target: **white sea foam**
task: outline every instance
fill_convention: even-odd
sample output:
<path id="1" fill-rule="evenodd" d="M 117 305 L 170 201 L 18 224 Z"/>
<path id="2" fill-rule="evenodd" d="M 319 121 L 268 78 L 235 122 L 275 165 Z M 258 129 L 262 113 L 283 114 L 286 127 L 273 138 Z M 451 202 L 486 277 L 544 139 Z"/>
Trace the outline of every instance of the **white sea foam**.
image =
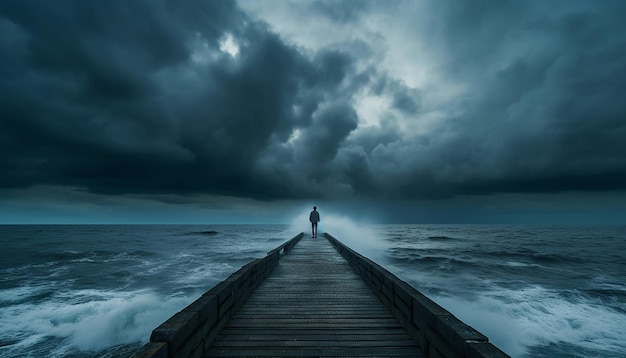
<path id="1" fill-rule="evenodd" d="M 557 293 L 539 286 L 516 290 L 499 289 L 496 291 L 486 292 L 474 300 L 470 301 L 455 297 L 431 297 L 437 302 L 461 319 L 489 337 L 490 341 L 514 357 L 523 356 L 531 347 L 562 343 L 577 346 L 597 352 L 618 353 L 623 347 L 623 343 L 626 339 L 626 315 L 582 297 L 564 298 Z"/>
<path id="2" fill-rule="evenodd" d="M 4 349 L 18 351 L 34 344 L 46 337 L 62 338 L 65 346 L 56 348 L 65 351 L 75 349 L 82 351 L 95 351 L 116 345 L 137 342 L 147 342 L 151 331 L 169 317 L 191 301 L 193 297 L 175 297 L 163 298 L 150 291 L 110 292 L 89 290 L 72 292 L 75 298 L 70 301 L 56 299 L 35 305 L 27 304 L 10 306 L 2 309 L 3 319 L 0 323 L 0 336 L 9 337 L 17 343 Z M 80 297 L 90 297 L 82 303 Z"/>
<path id="3" fill-rule="evenodd" d="M 180 266 L 178 271 L 173 271 L 171 280 L 180 286 L 204 287 L 208 289 L 213 285 L 219 282 L 220 279 L 226 277 L 231 273 L 238 269 L 229 263 L 216 263 L 212 262 L 207 264 L 195 266 Z"/>
<path id="4" fill-rule="evenodd" d="M 0 304 L 6 304 L 10 303 L 17 302 L 28 299 L 42 292 L 43 292 L 50 288 L 44 285 L 40 285 L 38 286 L 23 286 L 4 289 L 0 289 Z"/>

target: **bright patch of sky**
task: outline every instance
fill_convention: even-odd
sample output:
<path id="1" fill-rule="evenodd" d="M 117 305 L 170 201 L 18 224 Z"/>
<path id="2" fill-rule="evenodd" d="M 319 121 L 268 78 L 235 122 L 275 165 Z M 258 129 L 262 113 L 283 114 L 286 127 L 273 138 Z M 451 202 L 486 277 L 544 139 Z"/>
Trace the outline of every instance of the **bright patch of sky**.
<path id="1" fill-rule="evenodd" d="M 234 38 L 232 34 L 228 33 L 221 39 L 220 44 L 220 50 L 230 55 L 231 57 L 236 58 L 239 53 L 239 46 Z"/>
<path id="2" fill-rule="evenodd" d="M 452 85 L 443 85 L 435 72 L 436 60 L 434 54 L 428 54 L 428 48 L 418 37 L 414 37 L 410 42 L 406 42 L 406 31 L 411 31 L 410 27 L 414 25 L 416 19 L 401 15 L 404 10 L 401 6 L 390 6 L 397 11 L 378 15 L 373 11 L 351 20 L 360 24 L 343 23 L 321 16 L 311 16 L 309 7 L 310 3 L 283 1 L 279 3 L 259 1 L 243 1 L 239 4 L 253 17 L 263 20 L 286 41 L 295 44 L 305 51 L 314 52 L 326 48 L 352 53 L 354 58 L 359 60 L 358 69 L 362 70 L 370 67 L 374 67 L 393 78 L 401 80 L 410 88 L 420 88 L 424 86 L 437 86 L 428 98 L 438 105 L 453 92 L 458 92 L 459 88 Z M 390 112 L 393 99 L 383 94 L 374 94 L 364 90 L 354 98 L 354 107 L 359 116 L 358 129 L 379 125 Z M 367 56 L 359 56 L 362 51 L 374 51 Z M 420 134 L 426 129 L 422 123 L 419 129 Z M 413 125 L 409 125 L 402 129 L 410 130 Z M 322 30 L 325 36 L 318 36 Z M 439 117 L 430 115 L 429 118 Z"/>

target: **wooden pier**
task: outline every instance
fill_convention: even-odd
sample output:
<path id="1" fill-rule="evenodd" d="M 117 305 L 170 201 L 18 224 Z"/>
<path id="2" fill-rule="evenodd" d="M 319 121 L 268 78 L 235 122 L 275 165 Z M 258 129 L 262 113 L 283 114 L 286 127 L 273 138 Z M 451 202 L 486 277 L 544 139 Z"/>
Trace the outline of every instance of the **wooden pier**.
<path id="1" fill-rule="evenodd" d="M 354 251 L 329 234 L 319 238 L 306 237 L 301 233 L 268 253 L 266 257 L 250 262 L 162 324 L 153 331 L 149 342 L 134 354 L 134 358 L 147 357 L 157 358 L 174 357 L 321 357 L 325 356 L 346 357 L 434 357 L 469 358 L 490 357 L 497 358 L 509 356 L 487 341 L 487 337 L 466 324 L 406 283 L 379 265 Z"/>
<path id="2" fill-rule="evenodd" d="M 234 315 L 210 347 L 205 356 L 285 356 L 300 357 L 323 356 L 350 357 L 359 356 L 396 357 L 416 357 L 423 356 L 417 344 L 367 285 L 360 278 L 326 238 L 313 238 L 307 237 L 299 242 L 295 248 L 282 258 L 274 271 Z"/>

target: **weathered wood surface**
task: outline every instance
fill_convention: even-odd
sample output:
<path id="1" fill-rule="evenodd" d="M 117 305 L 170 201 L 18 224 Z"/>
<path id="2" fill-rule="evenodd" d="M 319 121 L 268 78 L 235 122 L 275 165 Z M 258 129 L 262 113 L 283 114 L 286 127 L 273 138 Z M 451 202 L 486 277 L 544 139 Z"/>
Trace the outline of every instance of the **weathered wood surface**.
<path id="1" fill-rule="evenodd" d="M 282 257 L 277 268 L 256 290 L 246 302 L 234 315 L 212 344 L 205 356 L 356 356 L 419 357 L 423 355 L 417 344 L 348 264 L 326 239 L 305 237 L 289 253 Z"/>

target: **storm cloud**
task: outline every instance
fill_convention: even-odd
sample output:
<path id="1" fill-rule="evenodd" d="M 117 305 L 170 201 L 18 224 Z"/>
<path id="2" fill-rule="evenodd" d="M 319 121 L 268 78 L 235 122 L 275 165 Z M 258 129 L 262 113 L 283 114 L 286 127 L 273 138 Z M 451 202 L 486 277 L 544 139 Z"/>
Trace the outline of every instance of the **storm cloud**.
<path id="1" fill-rule="evenodd" d="M 472 194 L 626 190 L 626 100 L 626 26 L 620 16 L 626 9 L 623 2 L 532 1 L 520 2 L 497 1 L 463 2 L 433 1 L 302 2 L 166 1 L 121 1 L 91 2 L 63 0 L 48 4 L 36 1 L 2 2 L 0 10 L 0 188 L 11 189 L 43 185 L 74 187 L 105 194 L 208 194 L 267 200 L 310 198 L 437 199 Z"/>

